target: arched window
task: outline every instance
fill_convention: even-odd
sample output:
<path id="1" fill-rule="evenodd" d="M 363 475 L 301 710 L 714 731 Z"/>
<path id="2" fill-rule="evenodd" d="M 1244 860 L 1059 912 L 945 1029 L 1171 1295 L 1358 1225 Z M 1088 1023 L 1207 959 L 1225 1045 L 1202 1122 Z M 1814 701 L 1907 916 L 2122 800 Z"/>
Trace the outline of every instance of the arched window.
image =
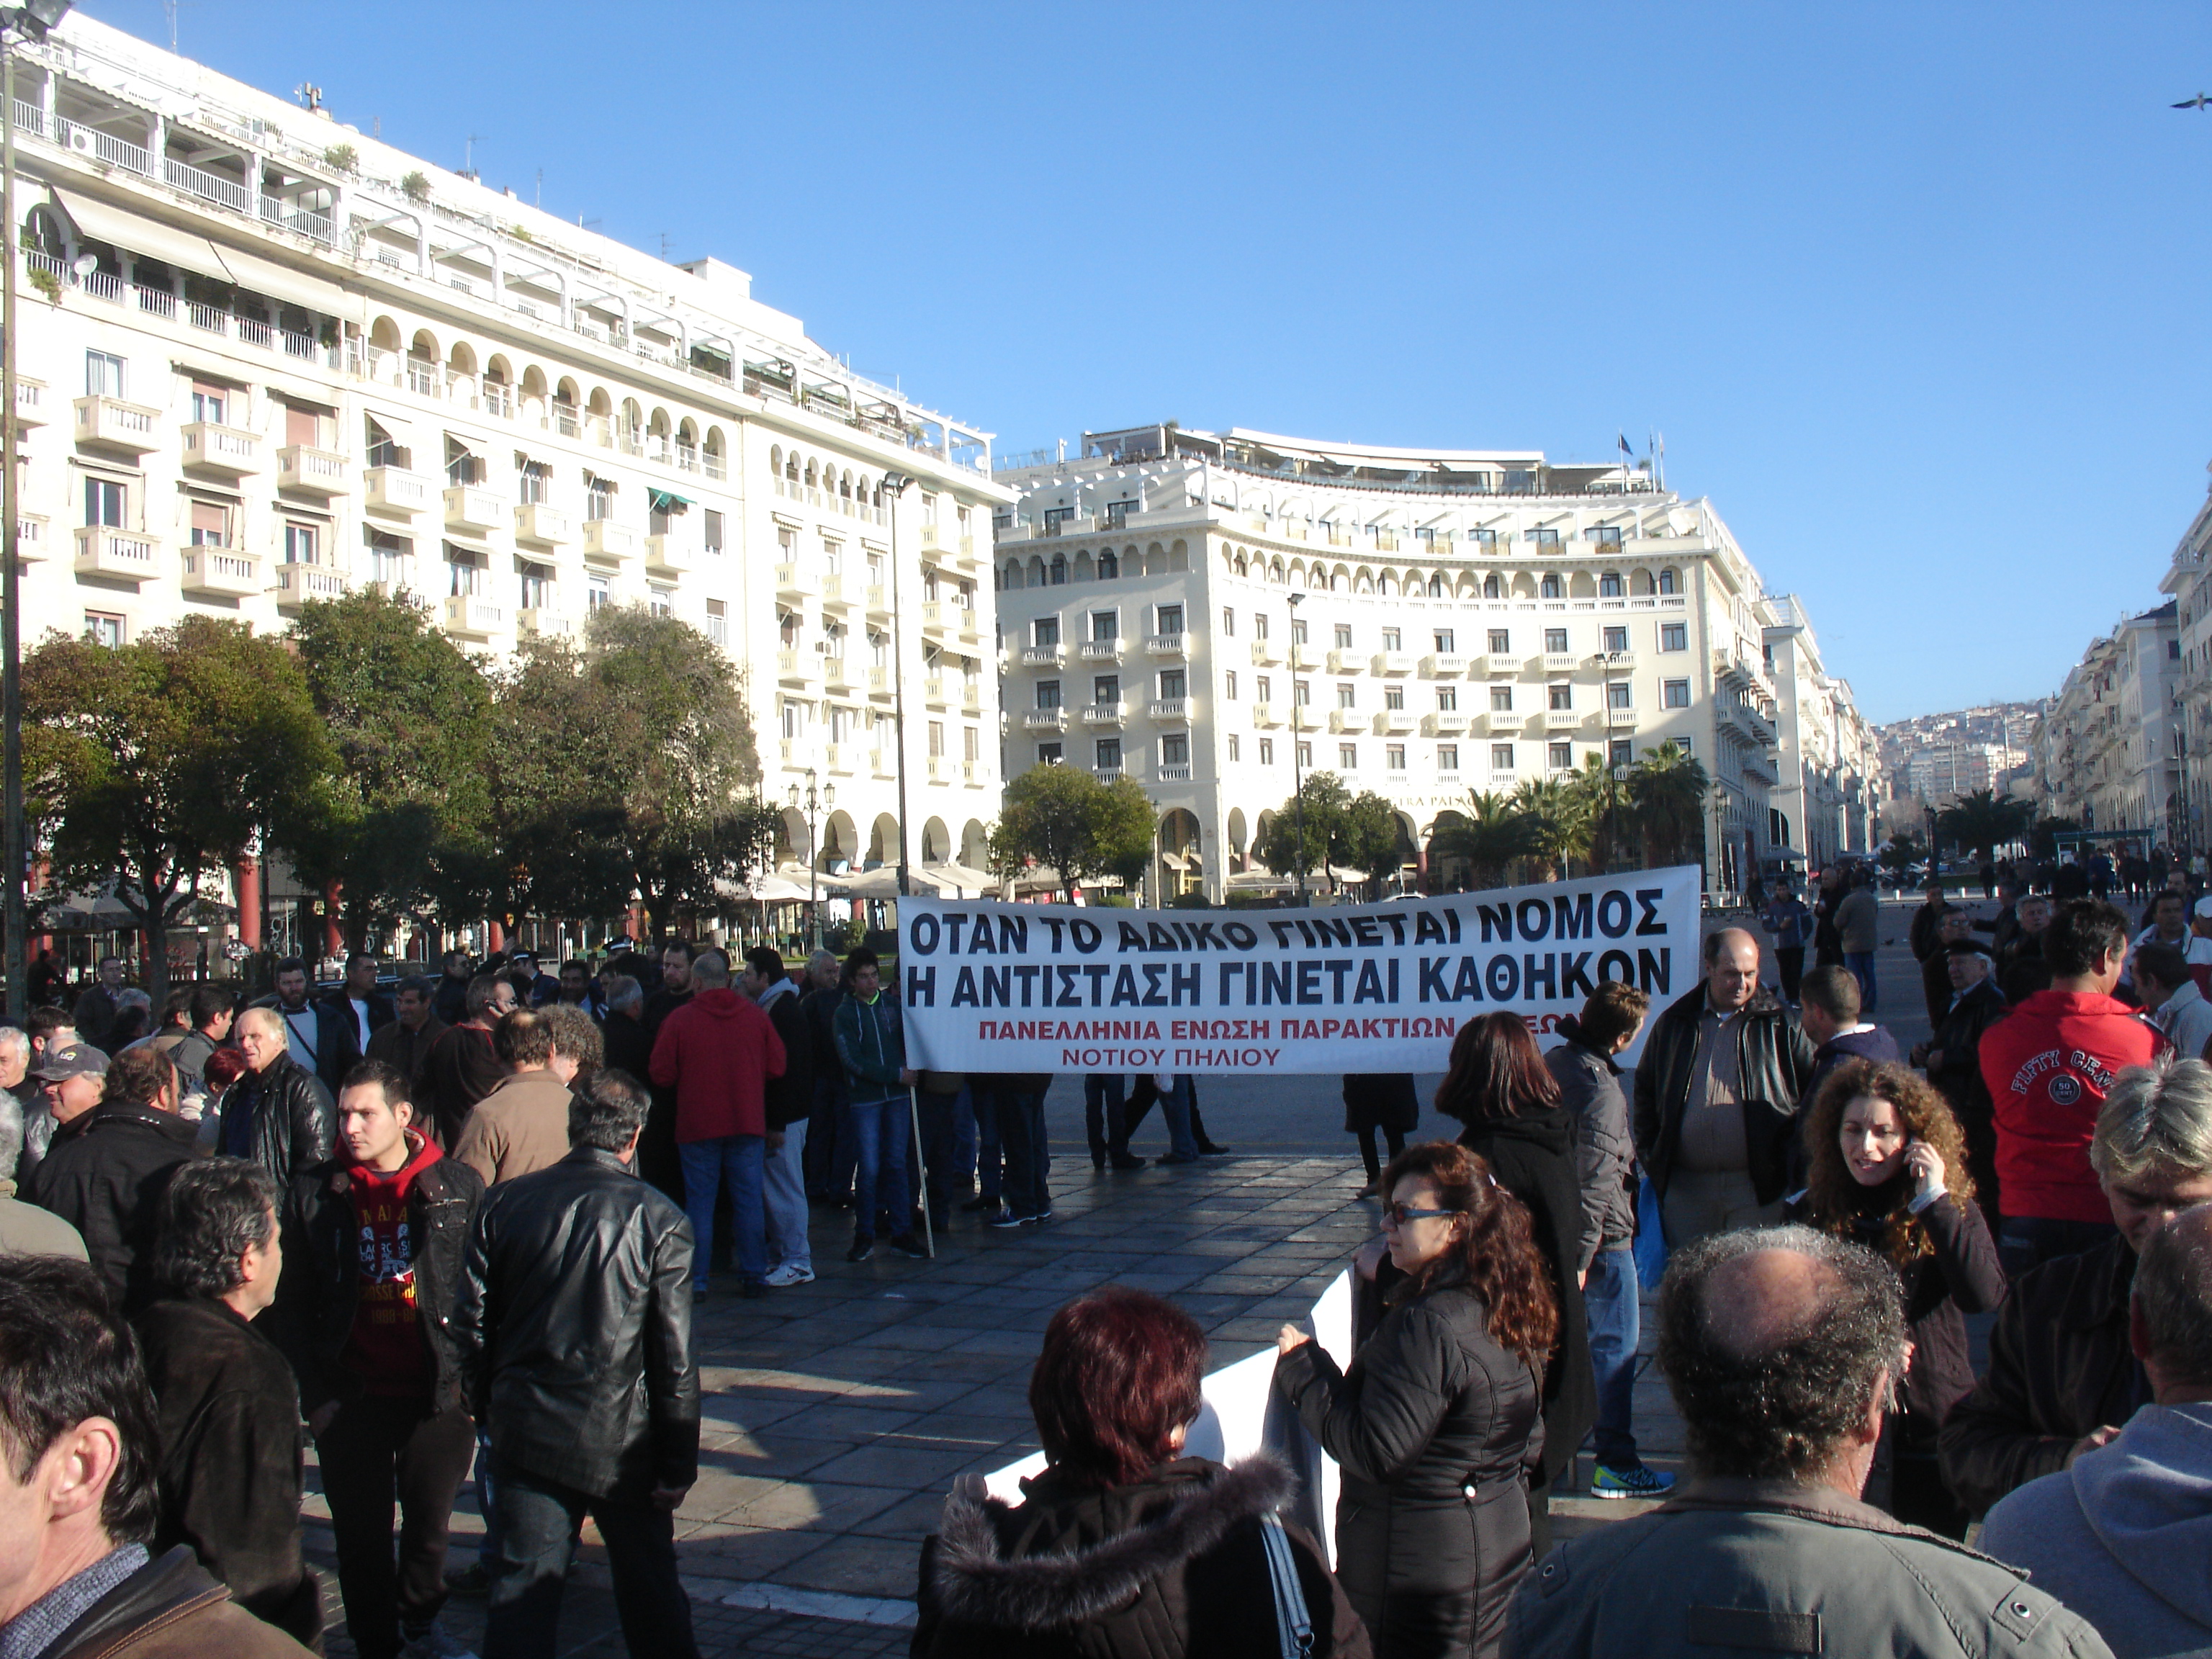
<path id="1" fill-rule="evenodd" d="M 1056 552 L 1049 564 L 1049 583 L 1054 586 L 1065 585 L 1067 580 L 1067 564 L 1064 555 Z"/>
<path id="2" fill-rule="evenodd" d="M 1623 589 L 1621 579 L 1618 573 L 1607 572 L 1601 574 L 1599 584 L 1599 595 L 1602 598 L 1617 598 L 1622 596 Z"/>
<path id="3" fill-rule="evenodd" d="M 1027 586 L 1042 587 L 1045 583 L 1045 567 L 1041 556 L 1033 555 L 1029 563 Z"/>
<path id="4" fill-rule="evenodd" d="M 1663 595 L 1671 595 L 1679 592 L 1678 576 L 1674 569 L 1668 568 L 1660 571 L 1658 580 L 1658 592 Z"/>
<path id="5" fill-rule="evenodd" d="M 1099 579 L 1103 580 L 1117 579 L 1119 574 L 1119 558 L 1111 549 L 1102 550 L 1098 556 L 1097 569 Z"/>
<path id="6" fill-rule="evenodd" d="M 1562 593 L 1561 584 L 1558 575 L 1548 574 L 1541 579 L 1540 597 L 1547 599 L 1555 599 L 1560 598 Z"/>
<path id="7" fill-rule="evenodd" d="M 1249 576 L 1249 565 L 1247 558 L 1240 552 L 1234 560 L 1234 570 L 1237 576 L 1243 578 Z"/>
<path id="8" fill-rule="evenodd" d="M 1428 597 L 1441 598 L 1445 597 L 1447 590 L 1443 575 L 1440 573 L 1432 573 L 1428 580 L 1427 589 Z"/>
<path id="9" fill-rule="evenodd" d="M 797 483 L 800 477 L 800 459 L 796 451 L 791 453 L 787 461 L 785 468 L 785 476 L 787 482 Z"/>
<path id="10" fill-rule="evenodd" d="M 1492 573 L 1486 577 L 1483 586 L 1483 597 L 1486 599 L 1500 599 L 1503 596 L 1503 586 L 1498 574 Z"/>

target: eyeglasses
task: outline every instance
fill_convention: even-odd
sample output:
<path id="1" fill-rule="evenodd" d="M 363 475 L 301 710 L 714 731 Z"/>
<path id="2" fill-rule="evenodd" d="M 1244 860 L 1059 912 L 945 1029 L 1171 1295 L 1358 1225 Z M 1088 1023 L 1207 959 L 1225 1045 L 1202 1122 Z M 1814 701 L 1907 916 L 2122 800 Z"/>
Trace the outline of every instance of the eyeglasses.
<path id="1" fill-rule="evenodd" d="M 1385 1223 L 1401 1226 L 1409 1220 L 1422 1218 L 1441 1218 L 1461 1213 L 1457 1212 L 1438 1209 L 1422 1209 L 1412 1208 L 1401 1204 L 1394 1203 L 1384 1206 L 1382 1218 Z"/>

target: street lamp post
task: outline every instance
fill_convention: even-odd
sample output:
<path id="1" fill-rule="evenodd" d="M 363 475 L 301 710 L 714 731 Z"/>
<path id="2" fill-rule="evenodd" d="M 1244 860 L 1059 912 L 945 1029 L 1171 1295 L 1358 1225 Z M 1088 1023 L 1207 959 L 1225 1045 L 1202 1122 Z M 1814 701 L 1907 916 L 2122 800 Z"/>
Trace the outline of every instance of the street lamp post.
<path id="1" fill-rule="evenodd" d="M 19 228 L 15 205 L 15 43 L 41 39 L 70 11 L 74 0 L 28 0 L 28 3 L 0 7 L 0 861 L 5 861 L 5 887 L 0 911 L 5 915 L 5 1006 L 10 1022 L 21 1027 L 27 1015 L 27 842 L 22 783 L 19 544 L 16 299 Z"/>
<path id="2" fill-rule="evenodd" d="M 889 501 L 893 629 L 891 648 L 895 726 L 896 787 L 898 805 L 898 893 L 903 897 L 910 892 L 908 819 L 907 750 L 904 729 L 903 690 L 903 635 L 900 612 L 900 587 L 897 523 L 900 501 L 915 480 L 908 475 L 887 471 L 879 483 Z"/>
<path id="3" fill-rule="evenodd" d="M 1294 818 L 1297 843 L 1296 879 L 1299 906 L 1304 908 L 1310 903 L 1307 888 L 1300 735 L 1299 669 L 1297 611 L 1304 596 L 1295 592 L 1287 597 L 1291 616 L 1291 638 L 1289 647 L 1291 690 L 1291 726 L 1294 776 Z"/>
<path id="4" fill-rule="evenodd" d="M 803 798 L 798 783 L 790 784 L 787 799 L 793 810 L 804 808 L 809 831 L 808 855 L 810 879 L 809 890 L 811 944 L 813 950 L 822 948 L 823 931 L 818 911 L 818 879 L 820 856 L 818 840 L 818 810 L 823 806 L 835 807 L 835 782 L 822 787 L 817 796 L 816 770 L 811 767 L 806 773 L 806 785 Z"/>

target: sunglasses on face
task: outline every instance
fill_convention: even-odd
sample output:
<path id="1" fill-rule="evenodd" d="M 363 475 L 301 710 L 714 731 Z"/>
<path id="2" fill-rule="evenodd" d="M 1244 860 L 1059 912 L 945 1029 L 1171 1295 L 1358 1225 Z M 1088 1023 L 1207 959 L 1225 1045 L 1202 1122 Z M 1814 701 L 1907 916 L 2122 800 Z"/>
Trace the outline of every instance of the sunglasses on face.
<path id="1" fill-rule="evenodd" d="M 1413 1208 L 1398 1202 L 1384 1206 L 1382 1214 L 1383 1221 L 1388 1224 L 1401 1226 L 1412 1220 L 1422 1218 L 1443 1218 L 1460 1212 L 1431 1208 Z"/>

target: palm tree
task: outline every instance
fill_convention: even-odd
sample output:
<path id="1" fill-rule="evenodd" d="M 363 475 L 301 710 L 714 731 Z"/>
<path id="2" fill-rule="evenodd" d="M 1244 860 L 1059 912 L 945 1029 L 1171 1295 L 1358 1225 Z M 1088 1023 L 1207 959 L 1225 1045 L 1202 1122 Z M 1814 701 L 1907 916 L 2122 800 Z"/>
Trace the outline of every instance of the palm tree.
<path id="1" fill-rule="evenodd" d="M 1504 796 L 1491 792 L 1470 792 L 1468 818 L 1439 829 L 1432 840 L 1432 852 L 1441 858 L 1465 860 L 1469 866 L 1469 884 L 1474 888 L 1492 888 L 1504 884 L 1507 871 L 1515 860 L 1528 854 L 1529 843 L 1527 823 L 1512 802 Z"/>
<path id="2" fill-rule="evenodd" d="M 1585 803 L 1579 792 L 1559 780 L 1523 780 L 1510 800 L 1526 824 L 1527 854 L 1534 879 L 1547 882 L 1559 878 L 1568 860 L 1589 850 L 1589 824 Z"/>
<path id="3" fill-rule="evenodd" d="M 1700 763 L 1669 742 L 1645 751 L 1644 760 L 1633 767 L 1628 786 L 1645 842 L 1646 866 L 1680 863 L 1687 848 L 1703 840 L 1705 804 L 1711 788 L 1711 778 Z"/>
<path id="4" fill-rule="evenodd" d="M 1636 811 L 1626 782 L 1614 777 L 1612 770 L 1596 752 L 1588 755 L 1583 768 L 1565 783 L 1576 797 L 1588 824 L 1589 860 L 1592 873 L 1611 871 L 1622 859 L 1624 849 L 1632 845 L 1636 836 Z"/>
<path id="5" fill-rule="evenodd" d="M 1966 795 L 1937 814 L 1938 833 L 1968 851 L 1978 854 L 1984 861 L 1993 858 L 1996 846 L 2027 836 L 2033 821 L 2033 808 L 2027 801 L 1996 799 L 1991 790 L 1983 789 Z"/>

